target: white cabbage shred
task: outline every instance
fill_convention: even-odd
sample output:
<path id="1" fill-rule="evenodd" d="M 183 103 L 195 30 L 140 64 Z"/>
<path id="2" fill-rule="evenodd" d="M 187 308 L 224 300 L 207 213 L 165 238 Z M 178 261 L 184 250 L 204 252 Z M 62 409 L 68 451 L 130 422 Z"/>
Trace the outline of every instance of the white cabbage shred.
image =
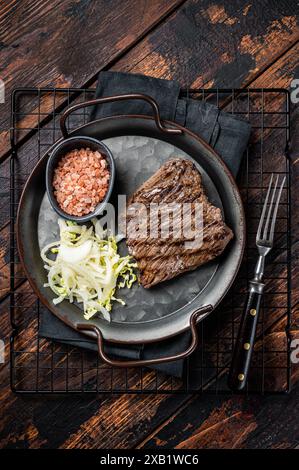
<path id="1" fill-rule="evenodd" d="M 72 302 L 83 303 L 84 317 L 88 320 L 99 313 L 109 322 L 113 300 L 125 305 L 123 300 L 115 297 L 116 288 L 130 287 L 137 279 L 134 269 L 137 265 L 133 262 L 131 256 L 121 257 L 118 253 L 117 243 L 120 237 L 109 236 L 105 239 L 106 233 L 102 228 L 99 220 L 93 219 L 90 227 L 58 219 L 60 230 L 60 240 L 46 245 L 41 251 L 41 255 L 48 273 L 48 282 L 43 286 L 50 287 L 57 296 L 53 301 L 55 305 L 66 299 Z M 55 260 L 47 257 L 49 251 L 57 255 Z"/>

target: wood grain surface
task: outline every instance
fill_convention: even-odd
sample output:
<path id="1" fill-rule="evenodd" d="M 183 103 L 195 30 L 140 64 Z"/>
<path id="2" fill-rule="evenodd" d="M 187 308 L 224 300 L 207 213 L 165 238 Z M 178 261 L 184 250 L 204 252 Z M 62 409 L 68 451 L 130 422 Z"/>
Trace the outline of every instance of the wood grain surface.
<path id="1" fill-rule="evenodd" d="M 0 44 L 1 58 L 0 75 L 5 84 L 6 101 L 0 123 L 2 131 L 0 135 L 0 156 L 9 150 L 9 97 L 12 90 L 17 87 L 36 86 L 76 87 L 86 83 L 95 78 L 98 71 L 115 60 L 138 41 L 160 21 L 183 2 L 178 0 L 114 0 L 110 1 L 100 0 L 65 0 L 25 0 L 21 2 L 11 0 L 0 11 L 0 24 L 1 29 Z"/>
<path id="2" fill-rule="evenodd" d="M 94 86 L 97 73 L 102 69 L 122 70 L 177 80 L 184 86 L 259 87 L 278 87 L 289 88 L 298 71 L 298 6 L 292 1 L 255 1 L 217 2 L 190 0 L 184 1 L 126 1 L 122 2 L 68 1 L 43 2 L 35 0 L 31 2 L 8 1 L 0 11 L 0 76 L 6 83 L 6 97 L 15 86 Z M 192 448 L 297 447 L 299 440 L 299 429 L 294 418 L 298 412 L 298 385 L 288 396 L 260 396 L 169 395 L 94 397 L 21 397 L 13 394 L 9 387 L 9 360 L 0 369 L 0 398 L 1 402 L 0 447 L 29 448 L 47 447 L 54 448 Z M 9 158 L 0 165 L 1 190 L 0 211 L 0 294 L 1 298 L 0 335 L 5 341 L 7 360 L 10 329 L 9 318 L 9 185 Z M 285 314 L 276 308 L 286 288 L 282 279 L 274 288 L 282 293 L 273 302 L 270 315 L 266 320 L 266 337 L 256 345 L 256 349 L 267 347 L 272 351 L 285 350 Z M 36 300 L 18 267 L 19 284 L 17 298 L 27 318 L 18 319 L 25 324 L 19 346 L 34 351 L 37 326 L 34 314 Z M 299 320 L 298 297 L 298 195 L 293 193 L 293 242 L 292 267 L 293 293 L 291 337 L 297 340 Z M 20 188 L 36 156 L 37 136 L 31 136 L 20 148 L 20 160 L 17 167 Z M 269 387 L 280 389 L 285 387 L 285 376 L 273 368 L 279 364 L 284 367 L 285 356 L 271 354 L 267 359 Z M 298 182 L 298 113 L 295 105 L 292 110 L 293 137 L 291 151 L 293 186 Z M 7 99 L 1 119 L 0 155 L 8 156 L 9 103 Z M 274 157 L 282 152 L 279 133 L 265 132 L 264 148 Z M 274 260 L 285 259 L 286 240 L 281 238 Z M 207 348 L 212 347 L 217 333 L 212 322 L 208 328 Z M 42 104 L 45 115 L 54 103 L 45 98 Z M 20 121 L 20 126 L 34 127 L 37 119 L 32 115 L 29 123 Z M 294 364 L 291 371 L 294 385 L 298 378 L 298 367 Z M 223 337 L 231 335 L 223 317 Z M 151 384 L 153 374 L 145 371 L 144 380 Z M 131 384 L 138 384 L 139 377 L 132 371 Z M 268 102 L 275 109 L 281 105 L 276 99 Z"/>

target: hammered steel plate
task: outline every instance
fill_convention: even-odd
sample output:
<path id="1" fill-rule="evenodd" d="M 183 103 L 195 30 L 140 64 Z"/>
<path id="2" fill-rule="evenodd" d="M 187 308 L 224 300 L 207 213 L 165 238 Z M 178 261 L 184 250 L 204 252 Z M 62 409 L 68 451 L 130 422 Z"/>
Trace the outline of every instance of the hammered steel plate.
<path id="1" fill-rule="evenodd" d="M 110 149 L 115 159 L 117 176 L 115 190 L 119 194 L 130 195 L 166 161 L 172 157 L 181 157 L 191 159 L 202 174 L 204 187 L 211 202 L 222 209 L 227 224 L 233 229 L 235 237 L 221 257 L 204 266 L 147 290 L 136 284 L 131 290 L 123 289 L 119 295 L 127 302 L 125 307 L 115 303 L 112 313 L 112 320 L 110 324 L 99 317 L 91 320 L 102 332 L 105 339 L 123 342 L 151 342 L 174 335 L 188 328 L 190 317 L 193 311 L 204 305 L 210 304 L 214 307 L 219 303 L 229 288 L 237 272 L 242 257 L 245 240 L 245 222 L 240 195 L 233 179 L 222 161 L 208 145 L 192 133 L 184 129 L 183 135 L 167 135 L 157 128 L 153 119 L 139 116 L 120 116 L 92 122 L 69 134 L 84 136 L 88 135 L 102 140 Z M 20 202 L 18 217 L 18 241 L 21 257 L 30 281 L 43 303 L 56 315 L 68 324 L 76 329 L 76 324 L 84 322 L 81 308 L 66 301 L 56 306 L 52 303 L 53 295 L 50 289 L 44 288 L 43 284 L 46 280 L 46 273 L 39 255 L 40 248 L 56 239 L 58 235 L 57 216 L 51 207 L 45 192 L 45 168 L 49 151 L 36 166 L 28 180 Z M 122 242 L 120 248 L 121 254 L 126 252 L 126 244 Z"/>

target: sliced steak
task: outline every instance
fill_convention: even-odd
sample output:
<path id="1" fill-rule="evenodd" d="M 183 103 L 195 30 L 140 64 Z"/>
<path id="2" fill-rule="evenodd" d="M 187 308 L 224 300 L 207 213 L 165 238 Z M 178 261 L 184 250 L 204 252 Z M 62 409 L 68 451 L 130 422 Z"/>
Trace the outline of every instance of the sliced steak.
<path id="1" fill-rule="evenodd" d="M 176 158 L 167 162 L 132 195 L 127 210 L 127 244 L 129 252 L 137 261 L 140 274 L 140 283 L 147 288 L 174 277 L 184 272 L 195 269 L 199 266 L 210 261 L 221 254 L 233 236 L 231 229 L 224 223 L 221 211 L 209 202 L 203 188 L 201 176 L 192 161 Z M 199 205 L 202 209 L 203 224 L 200 229 L 195 230 L 195 215 Z M 159 210 L 164 204 L 175 204 L 175 210 L 170 212 L 169 217 Z M 187 202 L 191 216 L 187 221 L 183 217 L 183 207 Z M 156 208 L 156 216 L 152 218 L 152 207 Z M 168 228 L 169 232 L 162 232 Z M 184 227 L 181 226 L 184 219 Z"/>

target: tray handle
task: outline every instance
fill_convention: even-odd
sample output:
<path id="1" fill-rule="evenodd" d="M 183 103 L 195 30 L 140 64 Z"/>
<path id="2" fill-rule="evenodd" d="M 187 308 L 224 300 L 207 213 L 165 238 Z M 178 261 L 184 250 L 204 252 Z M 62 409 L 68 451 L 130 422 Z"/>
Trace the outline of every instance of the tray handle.
<path id="1" fill-rule="evenodd" d="M 84 323 L 75 325 L 78 331 L 93 331 L 97 337 L 99 355 L 104 362 L 113 367 L 134 367 L 147 366 L 180 360 L 185 358 L 191 354 L 196 348 L 198 344 L 198 332 L 196 326 L 199 316 L 205 313 L 211 312 L 214 308 L 210 305 L 206 305 L 193 312 L 190 318 L 190 327 L 192 336 L 191 343 L 188 348 L 184 351 L 174 355 L 151 359 L 143 360 L 134 360 L 122 361 L 109 358 L 104 351 L 104 339 L 100 330 L 98 327 L 92 324 L 88 324 Z"/>
<path id="2" fill-rule="evenodd" d="M 61 131 L 64 138 L 68 138 L 68 132 L 66 126 L 66 120 L 69 115 L 74 111 L 78 109 L 100 104 L 111 102 L 129 100 L 141 100 L 145 101 L 150 104 L 153 110 L 155 122 L 159 130 L 168 134 L 182 134 L 182 129 L 167 128 L 163 125 L 161 121 L 159 107 L 156 101 L 148 95 L 140 94 L 134 93 L 136 94 L 129 94 L 110 96 L 91 100 L 80 103 L 72 106 L 65 111 L 61 117 L 60 122 Z"/>

